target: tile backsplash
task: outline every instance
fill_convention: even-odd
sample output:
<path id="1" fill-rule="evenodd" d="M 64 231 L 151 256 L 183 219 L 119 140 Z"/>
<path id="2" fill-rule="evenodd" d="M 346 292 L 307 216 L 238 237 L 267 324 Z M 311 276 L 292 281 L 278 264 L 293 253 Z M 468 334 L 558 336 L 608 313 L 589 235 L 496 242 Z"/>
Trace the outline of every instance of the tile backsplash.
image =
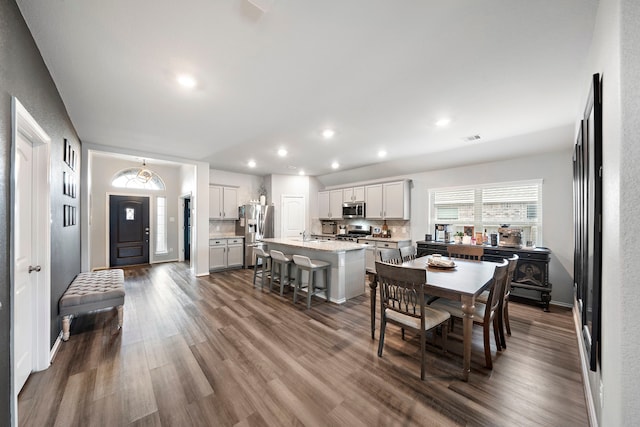
<path id="1" fill-rule="evenodd" d="M 213 220 L 209 220 L 209 236 L 234 236 L 236 233 L 236 221 L 229 221 Z"/>

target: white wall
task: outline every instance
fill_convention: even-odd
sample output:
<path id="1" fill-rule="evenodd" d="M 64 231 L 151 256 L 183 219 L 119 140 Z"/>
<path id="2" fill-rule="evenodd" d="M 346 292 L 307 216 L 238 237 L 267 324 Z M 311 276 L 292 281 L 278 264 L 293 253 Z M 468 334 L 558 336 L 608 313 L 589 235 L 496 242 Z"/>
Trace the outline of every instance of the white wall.
<path id="1" fill-rule="evenodd" d="M 589 380 L 600 424 L 606 426 L 636 425 L 640 416 L 640 384 L 637 380 L 640 367 L 640 336 L 637 332 L 637 308 L 640 303 L 640 285 L 636 269 L 640 230 L 637 213 L 640 208 L 640 194 L 638 187 L 640 172 L 640 154 L 636 137 L 640 134 L 640 47 L 640 31 L 637 25 L 640 20 L 640 3 L 636 0 L 602 0 L 600 2 L 589 62 L 584 77 L 586 93 L 592 73 L 601 73 L 603 81 L 603 248 L 602 283 L 602 367 L 597 373 L 591 373 Z M 585 93 L 576 115 L 580 119 L 587 94 Z"/>
<path id="2" fill-rule="evenodd" d="M 137 162 L 111 157 L 98 156 L 94 154 L 92 158 L 91 169 L 90 221 L 89 228 L 91 242 L 90 259 L 90 268 L 104 267 L 108 266 L 108 235 L 109 231 L 108 214 L 108 195 L 124 195 L 147 196 L 150 200 L 150 226 L 151 230 L 150 247 L 150 262 L 160 262 L 178 259 L 178 201 L 181 189 L 180 182 L 180 169 L 176 166 L 149 164 L 149 168 L 158 174 L 164 180 L 166 191 L 156 191 L 116 188 L 111 185 L 111 181 L 116 173 L 127 168 L 141 166 Z M 155 204 L 156 196 L 165 196 L 167 200 L 167 241 L 169 252 L 165 254 L 156 254 L 154 250 L 156 244 L 154 239 L 156 226 L 155 217 L 156 213 Z"/>

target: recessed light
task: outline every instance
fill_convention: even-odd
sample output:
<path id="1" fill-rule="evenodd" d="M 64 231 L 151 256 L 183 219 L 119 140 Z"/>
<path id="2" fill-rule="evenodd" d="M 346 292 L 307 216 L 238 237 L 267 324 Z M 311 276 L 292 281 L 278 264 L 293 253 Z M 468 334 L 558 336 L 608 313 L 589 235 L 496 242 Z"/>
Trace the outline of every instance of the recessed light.
<path id="1" fill-rule="evenodd" d="M 333 137 L 335 135 L 335 131 L 332 129 L 325 129 L 324 131 L 323 129 L 322 135 L 325 139 L 329 139 Z"/>
<path id="2" fill-rule="evenodd" d="M 288 153 L 286 149 L 282 148 L 281 147 L 278 151 L 278 155 L 281 157 L 285 157 L 287 154 Z"/>
<path id="3" fill-rule="evenodd" d="M 302 176 L 306 174 L 305 173 L 304 170 L 300 169 L 302 170 L 299 170 L 298 174 Z"/>
<path id="4" fill-rule="evenodd" d="M 447 118 L 443 118 L 437 121 L 436 121 L 435 125 L 439 127 L 443 127 L 448 125 L 451 121 L 451 119 Z"/>
<path id="5" fill-rule="evenodd" d="M 194 88 L 196 86 L 197 82 L 193 76 L 186 74 L 181 74 L 177 76 L 177 82 L 183 87 L 190 89 Z"/>
<path id="6" fill-rule="evenodd" d="M 250 168 L 254 168 L 256 166 L 256 162 L 254 160 L 250 160 L 248 163 L 248 165 Z"/>
<path id="7" fill-rule="evenodd" d="M 334 169 L 340 168 L 338 167 L 340 166 L 338 162 L 333 162 L 331 166 Z"/>
<path id="8" fill-rule="evenodd" d="M 378 153 L 378 157 L 380 157 L 381 158 L 386 157 L 387 153 L 385 150 L 380 150 Z"/>

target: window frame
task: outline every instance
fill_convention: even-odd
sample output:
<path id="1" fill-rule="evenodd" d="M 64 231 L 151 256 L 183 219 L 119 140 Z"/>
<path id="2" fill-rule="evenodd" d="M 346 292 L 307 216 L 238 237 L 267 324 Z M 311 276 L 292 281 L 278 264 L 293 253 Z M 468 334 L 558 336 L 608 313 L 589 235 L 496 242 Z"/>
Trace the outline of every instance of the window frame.
<path id="1" fill-rule="evenodd" d="M 475 230 L 483 232 L 486 228 L 488 234 L 497 232 L 497 228 L 504 223 L 509 223 L 510 227 L 518 227 L 523 229 L 523 236 L 522 240 L 523 246 L 530 240 L 536 247 L 542 245 L 543 227 L 543 178 L 531 180 L 511 181 L 449 187 L 432 188 L 428 189 L 428 226 L 430 230 L 435 230 L 435 224 L 450 224 L 451 237 L 457 231 L 463 232 L 465 226 L 473 226 Z M 491 220 L 483 217 L 484 207 L 489 203 L 483 201 L 483 190 L 490 189 L 526 187 L 536 185 L 537 199 L 528 201 L 515 197 L 513 202 L 508 201 L 501 202 L 505 204 L 522 205 L 521 209 L 526 218 L 522 221 L 514 220 Z M 436 204 L 437 196 L 446 201 L 451 196 L 443 193 L 466 192 L 473 190 L 474 195 L 472 204 L 467 200 L 459 203 L 459 207 L 466 206 L 467 213 L 471 207 L 472 219 L 461 219 L 456 220 L 446 219 L 440 220 L 436 218 L 438 205 L 452 208 L 458 203 L 454 202 L 447 203 L 441 202 Z M 535 206 L 537 210 L 537 221 L 527 220 L 531 211 L 531 206 Z"/>

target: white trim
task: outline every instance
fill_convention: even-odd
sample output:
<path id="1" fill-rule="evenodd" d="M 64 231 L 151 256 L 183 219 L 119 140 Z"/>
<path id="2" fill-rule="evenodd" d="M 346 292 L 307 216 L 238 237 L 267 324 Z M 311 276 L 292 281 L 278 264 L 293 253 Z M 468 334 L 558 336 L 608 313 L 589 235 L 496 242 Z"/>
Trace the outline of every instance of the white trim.
<path id="1" fill-rule="evenodd" d="M 582 336 L 582 324 L 580 318 L 580 313 L 577 307 L 577 303 L 575 303 L 572 310 L 577 343 L 579 348 L 578 350 L 580 357 L 581 372 L 582 376 L 583 390 L 585 397 L 590 424 L 593 427 L 598 427 L 598 421 L 593 397 L 591 393 L 589 377 L 590 368 L 586 358 L 586 350 Z"/>
<path id="2" fill-rule="evenodd" d="M 37 371 L 47 369 L 50 363 L 50 351 L 49 347 L 51 324 L 51 265 L 51 208 L 50 196 L 51 186 L 50 173 L 51 139 L 19 101 L 16 97 L 12 97 L 12 135 L 11 158 L 11 205 L 15 207 L 15 191 L 16 187 L 15 170 L 16 146 L 19 132 L 23 135 L 32 143 L 33 151 L 33 164 L 38 172 L 33 182 L 33 192 L 37 194 L 35 198 L 36 225 L 33 231 L 35 236 L 39 243 L 36 247 L 37 264 L 41 266 L 41 270 L 38 276 L 33 302 L 35 310 L 32 370 Z M 14 341 L 15 333 L 13 321 L 15 308 L 13 303 L 15 282 L 14 263 L 15 233 L 10 232 L 10 282 L 11 316 L 10 337 L 11 367 L 11 399 L 10 407 L 12 425 L 18 425 L 18 414 L 17 393 L 14 382 Z M 14 230 L 15 215 L 11 213 L 10 226 Z"/>
<path id="3" fill-rule="evenodd" d="M 62 332 L 61 330 L 50 352 L 49 359 L 49 363 L 51 364 L 57 353 L 62 342 Z"/>

